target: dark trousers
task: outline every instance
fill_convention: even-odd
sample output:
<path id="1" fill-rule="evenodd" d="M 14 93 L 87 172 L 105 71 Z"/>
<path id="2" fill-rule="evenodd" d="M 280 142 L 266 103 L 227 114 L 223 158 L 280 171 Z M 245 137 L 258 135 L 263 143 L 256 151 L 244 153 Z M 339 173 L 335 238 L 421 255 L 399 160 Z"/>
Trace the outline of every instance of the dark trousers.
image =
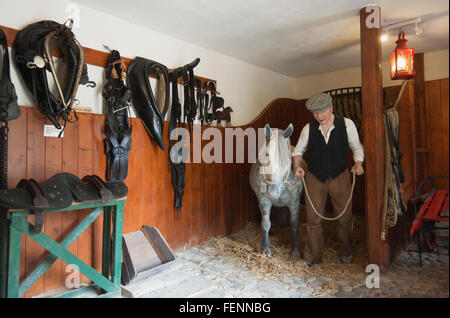
<path id="1" fill-rule="evenodd" d="M 305 180 L 309 195 L 316 211 L 323 215 L 325 211 L 326 203 L 329 195 L 336 216 L 340 214 L 343 210 L 351 192 L 351 176 L 347 168 L 339 176 L 334 179 L 328 178 L 324 184 L 309 171 L 306 174 Z M 305 194 L 307 224 L 305 224 L 306 238 L 304 253 L 304 258 L 313 263 L 320 263 L 322 259 L 324 247 L 321 219 L 314 211 L 308 199 Z M 338 238 L 340 242 L 341 254 L 346 256 L 351 255 L 352 251 L 351 246 L 352 218 L 352 202 L 350 202 L 345 213 L 337 220 L 339 224 L 338 233 Z"/>

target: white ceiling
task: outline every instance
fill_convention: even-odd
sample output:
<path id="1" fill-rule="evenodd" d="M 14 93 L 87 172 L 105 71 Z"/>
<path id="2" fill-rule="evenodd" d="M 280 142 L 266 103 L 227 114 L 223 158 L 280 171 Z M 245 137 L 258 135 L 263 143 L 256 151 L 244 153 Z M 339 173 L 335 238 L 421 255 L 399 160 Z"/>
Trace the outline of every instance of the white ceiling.
<path id="1" fill-rule="evenodd" d="M 157 1 L 135 0 L 73 0 L 77 3 L 104 12 L 166 35 L 183 40 L 270 70 L 296 78 L 306 75 L 336 70 L 360 65 L 359 24 L 359 10 L 370 4 L 380 4 L 382 25 L 413 18 L 421 17 L 423 33 L 418 37 L 414 32 L 412 26 L 404 29 L 410 47 L 414 47 L 416 52 L 427 52 L 449 48 L 449 0 L 371 0 L 371 2 L 360 0 L 317 0 L 313 1 L 291 0 L 191 0 L 161 0 Z M 396 33 L 383 45 L 383 59 L 386 59 L 395 46 Z"/>

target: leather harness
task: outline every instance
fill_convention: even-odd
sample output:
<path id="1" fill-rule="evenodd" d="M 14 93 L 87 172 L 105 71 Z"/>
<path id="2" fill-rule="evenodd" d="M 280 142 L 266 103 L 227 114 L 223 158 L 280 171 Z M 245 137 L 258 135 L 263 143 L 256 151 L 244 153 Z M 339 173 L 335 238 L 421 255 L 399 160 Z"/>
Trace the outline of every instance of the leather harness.
<path id="1" fill-rule="evenodd" d="M 182 198 L 184 193 L 185 183 L 185 163 L 182 159 L 182 153 L 178 152 L 172 154 L 172 149 L 175 143 L 175 141 L 170 138 L 171 133 L 178 128 L 183 128 L 181 118 L 182 113 L 181 110 L 181 104 L 178 95 L 178 79 L 182 74 L 182 68 L 178 68 L 170 71 L 170 80 L 172 88 L 172 100 L 171 115 L 169 125 L 169 164 L 172 175 L 172 182 L 174 189 L 174 206 L 176 210 L 182 209 Z M 173 162 L 171 154 L 176 156 L 176 162 Z M 180 135 L 178 141 L 182 140 Z M 183 129 L 178 132 L 183 133 Z"/>
<path id="2" fill-rule="evenodd" d="M 17 96 L 14 85 L 11 81 L 9 55 L 6 36 L 1 28 L 0 31 L 0 40 L 1 50 L 0 54 L 2 57 L 2 64 L 0 78 L 0 146 L 1 144 L 0 153 L 0 162 L 1 166 L 0 173 L 0 189 L 7 189 L 7 170 L 8 138 L 8 121 L 16 119 L 20 116 L 21 112 L 17 102 Z"/>
<path id="3" fill-rule="evenodd" d="M 197 113 L 197 104 L 195 98 L 195 80 L 194 69 L 199 63 L 201 59 L 197 58 L 192 62 L 187 64 L 182 67 L 182 75 L 184 90 L 184 117 L 185 121 L 188 125 L 190 131 L 192 131 L 193 123 L 196 117 Z"/>
<path id="4" fill-rule="evenodd" d="M 217 109 L 223 107 L 224 103 L 224 99 L 217 96 L 218 92 L 216 90 L 216 84 L 212 81 L 208 81 L 204 83 L 204 89 L 203 93 L 204 99 L 204 110 L 203 114 L 206 124 L 210 125 L 213 121 L 217 119 Z M 208 90 L 212 93 L 210 98 L 208 94 Z M 208 111 L 212 110 L 212 112 Z"/>
<path id="5" fill-rule="evenodd" d="M 128 86 L 131 90 L 133 104 L 144 126 L 149 134 L 155 141 L 160 148 L 165 151 L 163 132 L 164 118 L 167 112 L 169 103 L 169 77 L 167 67 L 164 65 L 154 61 L 140 57 L 136 57 L 128 66 L 127 77 Z M 164 84 L 165 93 L 164 100 L 162 107 L 158 107 L 157 103 L 148 78 L 151 75 L 159 77 Z"/>
<path id="6" fill-rule="evenodd" d="M 117 50 L 112 50 L 108 58 L 108 64 L 106 70 L 106 78 L 107 80 L 103 89 L 102 94 L 106 101 L 106 114 L 105 133 L 107 137 L 105 141 L 105 149 L 107 156 L 107 167 L 106 172 L 108 180 L 123 180 L 127 177 L 128 169 L 128 154 L 131 149 L 131 139 L 132 125 L 129 113 L 129 107 L 131 95 L 131 91 L 126 86 L 124 80 L 125 76 L 123 63 Z"/>
<path id="7" fill-rule="evenodd" d="M 60 129 L 65 126 L 67 122 L 73 122 L 77 120 L 76 112 L 71 108 L 75 101 L 79 84 L 89 84 L 90 88 L 96 85 L 88 81 L 86 64 L 83 49 L 75 37 L 71 30 L 71 24 L 68 26 L 53 21 L 45 20 L 29 25 L 18 33 L 13 47 L 15 55 L 15 61 L 19 71 L 27 87 L 33 95 L 38 108 L 53 123 L 56 128 Z M 66 80 L 63 86 L 56 71 L 51 53 L 51 45 L 55 43 L 67 68 L 64 73 Z M 57 91 L 56 97 L 50 90 L 46 71 L 50 71 L 54 80 Z M 63 124 L 61 127 L 61 120 Z"/>

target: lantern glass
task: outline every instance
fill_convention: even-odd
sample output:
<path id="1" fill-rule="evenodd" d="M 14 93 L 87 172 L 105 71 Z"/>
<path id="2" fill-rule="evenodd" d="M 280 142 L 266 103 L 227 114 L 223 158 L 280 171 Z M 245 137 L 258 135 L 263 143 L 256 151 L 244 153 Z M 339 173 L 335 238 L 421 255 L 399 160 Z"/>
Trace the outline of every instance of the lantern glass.
<path id="1" fill-rule="evenodd" d="M 403 33 L 403 39 L 400 39 L 400 34 L 397 42 L 397 46 L 390 56 L 390 76 L 392 80 L 403 79 L 409 79 L 415 76 L 414 65 L 414 49 L 406 47 L 406 41 Z"/>

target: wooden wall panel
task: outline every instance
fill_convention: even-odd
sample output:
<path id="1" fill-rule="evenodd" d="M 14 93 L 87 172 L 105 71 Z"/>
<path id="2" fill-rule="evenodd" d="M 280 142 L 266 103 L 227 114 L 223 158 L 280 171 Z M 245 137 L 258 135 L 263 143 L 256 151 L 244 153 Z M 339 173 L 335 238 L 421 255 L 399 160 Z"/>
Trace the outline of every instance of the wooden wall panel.
<path id="1" fill-rule="evenodd" d="M 448 111 L 449 107 L 449 95 L 448 91 L 449 87 L 449 80 L 447 79 L 429 81 L 425 83 L 426 85 L 426 107 L 427 107 L 430 119 L 430 124 L 428 133 L 430 137 L 428 140 L 430 141 L 428 158 L 429 176 L 449 176 L 449 155 L 448 148 L 449 140 L 448 136 L 449 132 L 449 115 Z M 449 190 L 449 185 L 448 180 L 438 180 L 436 183 L 436 187 Z"/>
<path id="2" fill-rule="evenodd" d="M 26 108 L 22 108 L 23 113 L 19 119 L 27 118 L 26 126 L 27 138 L 22 142 L 19 138 L 15 142 L 15 146 L 25 142 L 27 150 L 26 171 L 21 169 L 14 172 L 20 174 L 22 178 L 34 178 L 38 183 L 45 182 L 45 148 L 42 146 L 45 145 L 45 139 L 43 136 L 43 127 L 45 123 L 45 117 L 34 109 Z M 23 248 L 27 251 L 26 257 L 27 269 L 27 276 L 44 260 L 44 249 L 38 244 L 31 239 L 27 237 L 24 242 Z M 25 295 L 28 296 L 40 293 L 44 291 L 44 275 L 35 284 L 34 283 Z M 8 179 L 11 180 L 11 174 L 14 170 L 9 164 L 8 169 Z M 16 183 L 9 181 L 9 186 L 14 187 Z M 14 134 L 16 130 L 23 128 L 11 129 L 11 134 Z M 17 122 L 12 120 L 11 124 Z M 33 220 L 33 217 L 28 218 Z M 45 223 L 43 228 L 45 229 Z"/>

